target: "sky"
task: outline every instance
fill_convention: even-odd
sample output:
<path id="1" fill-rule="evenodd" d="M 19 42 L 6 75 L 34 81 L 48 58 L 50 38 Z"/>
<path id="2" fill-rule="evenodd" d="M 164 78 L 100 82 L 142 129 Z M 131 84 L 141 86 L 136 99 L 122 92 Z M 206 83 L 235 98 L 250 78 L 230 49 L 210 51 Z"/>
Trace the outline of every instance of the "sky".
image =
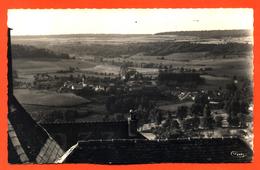
<path id="1" fill-rule="evenodd" d="M 207 30 L 241 29 L 253 29 L 253 10 L 246 8 L 235 8 L 225 9 L 218 8 L 214 9 L 58 9 L 60 10 L 54 9 L 14 9 L 8 10 L 8 26 L 13 29 L 12 35 L 42 35 L 65 34 L 82 34 L 86 33 L 103 34 L 152 34 L 160 32 L 171 31 Z"/>

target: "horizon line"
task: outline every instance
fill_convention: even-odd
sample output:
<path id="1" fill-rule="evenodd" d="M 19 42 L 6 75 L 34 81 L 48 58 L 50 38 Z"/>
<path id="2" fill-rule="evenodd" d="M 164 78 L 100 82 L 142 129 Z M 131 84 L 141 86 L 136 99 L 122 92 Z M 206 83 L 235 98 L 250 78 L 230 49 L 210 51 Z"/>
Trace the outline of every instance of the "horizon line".
<path id="1" fill-rule="evenodd" d="M 24 36 L 55 36 L 72 35 L 155 35 L 161 33 L 170 33 L 187 32 L 196 32 L 203 31 L 201 32 L 214 31 L 245 31 L 252 32 L 255 30 L 251 29 L 211 29 L 207 30 L 187 30 L 169 31 L 165 31 L 153 33 L 71 33 L 53 34 L 29 34 L 11 35 L 14 36 L 18 37 L 21 36 L 21 37 Z M 15 29 L 11 28 L 9 28 L 13 30 Z"/>

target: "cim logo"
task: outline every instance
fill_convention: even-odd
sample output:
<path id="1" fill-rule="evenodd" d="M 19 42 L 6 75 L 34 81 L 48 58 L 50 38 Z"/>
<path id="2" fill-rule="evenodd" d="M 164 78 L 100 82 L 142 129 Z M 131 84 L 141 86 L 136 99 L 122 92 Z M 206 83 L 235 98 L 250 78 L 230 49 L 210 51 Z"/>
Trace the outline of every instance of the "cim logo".
<path id="1" fill-rule="evenodd" d="M 231 156 L 238 158 L 243 158 L 247 156 L 247 154 L 241 151 L 233 151 L 229 154 L 231 154 Z"/>

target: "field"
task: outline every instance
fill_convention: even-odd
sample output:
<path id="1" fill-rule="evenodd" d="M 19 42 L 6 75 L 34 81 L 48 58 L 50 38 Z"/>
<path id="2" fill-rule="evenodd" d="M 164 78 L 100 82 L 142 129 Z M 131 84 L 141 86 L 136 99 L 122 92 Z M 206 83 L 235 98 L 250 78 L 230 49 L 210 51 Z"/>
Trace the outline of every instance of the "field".
<path id="1" fill-rule="evenodd" d="M 252 80 L 253 72 L 253 55 L 251 51 L 240 51 L 240 45 L 252 44 L 252 36 L 218 37 L 210 37 L 191 35 L 170 35 L 165 34 L 151 35 L 101 35 L 88 34 L 84 35 L 65 35 L 43 36 L 16 36 L 12 37 L 12 43 L 27 46 L 32 46 L 42 49 L 47 49 L 56 53 L 64 53 L 70 55 L 70 59 L 49 58 L 38 60 L 37 57 L 33 58 L 20 57 L 13 60 L 13 69 L 17 72 L 18 76 L 16 80 L 24 82 L 32 82 L 36 73 L 47 73 L 53 76 L 66 76 L 84 74 L 88 76 L 101 77 L 110 73 L 112 78 L 119 76 L 120 66 L 124 63 L 131 63 L 130 69 L 134 69 L 138 72 L 146 76 L 157 76 L 159 72 L 159 68 L 170 67 L 177 69 L 181 68 L 199 70 L 211 68 L 201 75 L 205 80 L 205 84 L 201 85 L 201 89 L 213 89 L 224 86 L 231 81 L 235 75 L 241 79 L 247 79 Z M 80 97 L 72 93 L 59 93 L 52 91 L 25 89 L 17 89 L 14 93 L 20 102 L 28 108 L 32 113 L 37 114 L 37 104 L 40 111 L 47 110 L 51 112 L 52 107 L 60 108 L 67 107 L 78 110 L 82 116 L 75 121 L 95 121 L 103 119 L 107 112 L 104 104 L 89 103 L 91 99 Z M 220 45 L 225 47 L 225 43 L 240 43 L 239 46 L 234 45 L 237 49 L 233 49 L 229 50 L 225 53 L 213 53 L 212 51 L 203 49 L 211 49 L 203 44 L 209 44 L 218 49 Z M 192 102 L 178 104 L 174 103 L 160 106 L 160 109 L 170 111 L 176 111 L 177 107 L 181 105 L 191 106 Z M 60 71 L 68 70 L 71 67 L 79 69 L 75 72 L 67 73 L 60 73 Z M 144 68 L 140 66 L 144 64 L 152 64 L 154 67 Z M 170 52 L 175 45 L 179 45 L 174 52 Z M 194 44 L 200 44 L 195 47 Z"/>
<path id="2" fill-rule="evenodd" d="M 134 60 L 124 60 L 127 61 L 133 61 L 139 63 L 153 63 L 171 64 L 177 67 L 182 67 L 192 69 L 198 69 L 202 68 L 211 67 L 213 70 L 208 73 L 214 75 L 214 77 L 205 76 L 206 79 L 213 80 L 213 79 L 217 80 L 221 80 L 221 77 L 231 77 L 235 75 L 246 77 L 252 77 L 252 61 L 251 57 L 243 58 L 235 58 L 219 60 L 220 59 L 205 59 L 201 60 L 197 59 L 191 59 L 187 61 L 163 60 L 154 59 L 154 55 L 150 60 L 149 56 L 145 56 L 148 58 L 144 61 L 143 58 L 139 59 L 136 56 Z M 87 61 L 64 60 L 58 61 L 30 61 L 23 59 L 14 60 L 14 69 L 20 74 L 19 78 L 32 78 L 32 74 L 39 73 L 51 73 L 55 72 L 59 70 L 67 69 L 71 66 L 72 67 L 78 67 L 82 72 L 86 71 L 104 73 L 109 73 L 118 74 L 121 67 L 117 66 L 108 64 L 103 64 Z M 158 69 L 139 68 L 133 67 L 138 71 L 142 73 L 151 74 L 158 74 Z"/>
<path id="3" fill-rule="evenodd" d="M 89 101 L 72 93 L 58 93 L 50 91 L 46 91 L 42 90 L 41 91 L 37 90 L 21 89 L 16 89 L 14 92 L 16 97 L 22 104 L 33 105 L 51 106 L 54 107 L 68 107 L 80 105 L 89 103 Z"/>
<path id="4" fill-rule="evenodd" d="M 208 37 L 203 34 L 198 34 L 201 36 L 196 36 L 197 33 L 188 33 L 185 37 L 184 33 L 166 34 L 162 33 L 153 35 L 146 34 L 142 35 L 99 34 L 67 35 L 39 36 L 16 36 L 12 37 L 13 44 L 30 45 L 39 48 L 44 48 L 49 49 L 57 53 L 61 52 L 76 57 L 75 61 L 71 60 L 55 61 L 16 61 L 14 67 L 21 70 L 23 69 L 27 69 L 27 71 L 38 72 L 46 70 L 53 71 L 70 66 L 76 66 L 85 70 L 91 70 L 92 67 L 95 70 L 104 70 L 103 63 L 91 62 L 90 59 L 94 59 L 100 55 L 102 55 L 104 62 L 114 61 L 119 62 L 149 63 L 160 64 L 171 64 L 177 67 L 197 68 L 210 67 L 216 68 L 215 73 L 219 73 L 219 71 L 225 72 L 229 68 L 228 72 L 237 73 L 249 73 L 248 69 L 252 67 L 252 53 L 226 54 L 225 56 L 220 54 L 216 55 L 212 55 L 209 51 L 185 50 L 188 52 L 174 52 L 164 56 L 148 55 L 146 53 L 159 47 L 160 43 L 166 45 L 164 51 L 169 50 L 167 46 L 172 43 L 181 42 L 204 43 L 213 44 L 218 40 L 221 44 L 226 43 L 252 43 L 252 36 L 238 31 L 233 38 L 230 32 L 231 36 L 221 37 L 226 34 L 219 33 L 221 38 L 212 37 L 209 33 Z M 109 72 L 117 72 L 117 68 L 111 68 L 111 65 L 106 65 Z"/>

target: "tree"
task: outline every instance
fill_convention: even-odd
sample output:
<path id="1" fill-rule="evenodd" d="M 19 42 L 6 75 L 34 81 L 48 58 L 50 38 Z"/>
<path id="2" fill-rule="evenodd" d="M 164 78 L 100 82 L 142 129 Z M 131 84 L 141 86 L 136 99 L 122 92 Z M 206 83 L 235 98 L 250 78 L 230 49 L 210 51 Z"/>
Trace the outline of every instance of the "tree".
<path id="1" fill-rule="evenodd" d="M 185 120 L 183 124 L 184 128 L 184 129 L 188 130 L 192 129 L 193 130 L 198 128 L 200 124 L 200 119 L 197 117 L 193 118 L 190 118 Z"/>
<path id="2" fill-rule="evenodd" d="M 158 112 L 157 116 L 156 114 L 156 122 L 158 125 L 161 124 L 162 119 L 162 115 L 161 112 Z"/>
<path id="3" fill-rule="evenodd" d="M 211 110 L 208 104 L 207 103 L 204 107 L 203 112 L 204 117 L 210 117 L 211 115 Z"/>
<path id="4" fill-rule="evenodd" d="M 209 127 L 207 128 L 211 129 L 215 127 L 215 123 L 216 123 L 212 116 L 208 117 L 203 118 L 205 119 L 205 127 Z"/>
<path id="5" fill-rule="evenodd" d="M 116 104 L 115 103 L 115 99 L 116 100 L 115 96 L 111 95 L 113 96 L 109 96 L 106 101 L 106 107 L 107 111 L 111 112 L 112 110 L 112 105 Z"/>
<path id="6" fill-rule="evenodd" d="M 172 129 L 180 129 L 180 125 L 178 121 L 176 120 L 172 120 L 170 125 Z"/>
<path id="7" fill-rule="evenodd" d="M 231 114 L 232 116 L 236 116 L 240 111 L 241 110 L 239 101 L 236 99 L 232 99 L 231 104 L 230 102 L 231 108 Z"/>
<path id="8" fill-rule="evenodd" d="M 186 106 L 179 106 L 177 109 L 176 115 L 178 115 L 176 116 L 182 120 L 187 117 L 188 111 L 188 107 Z"/>
<path id="9" fill-rule="evenodd" d="M 222 125 L 222 121 L 224 120 L 222 116 L 218 116 L 216 117 L 215 118 L 215 122 L 217 127 L 221 127 Z"/>
<path id="10" fill-rule="evenodd" d="M 205 105 L 209 103 L 208 97 L 205 93 L 203 94 L 198 94 L 200 95 L 196 96 L 195 101 L 195 103 L 200 104 L 203 106 L 203 109 Z"/>
<path id="11" fill-rule="evenodd" d="M 242 101 L 240 105 L 240 112 L 247 115 L 248 113 L 249 115 L 248 107 L 249 109 L 249 104 L 247 102 L 243 101 Z"/>
<path id="12" fill-rule="evenodd" d="M 240 121 L 238 116 L 229 116 L 228 121 L 230 126 L 233 126 L 238 127 L 240 125 Z"/>
<path id="13" fill-rule="evenodd" d="M 233 82 L 231 84 L 227 84 L 226 87 L 226 88 L 232 96 L 233 95 L 234 95 L 238 88 L 236 84 Z"/>
<path id="14" fill-rule="evenodd" d="M 196 116 L 201 114 L 202 112 L 203 114 L 203 105 L 198 103 L 194 103 L 193 105 L 192 103 L 191 109 L 191 113 Z"/>

